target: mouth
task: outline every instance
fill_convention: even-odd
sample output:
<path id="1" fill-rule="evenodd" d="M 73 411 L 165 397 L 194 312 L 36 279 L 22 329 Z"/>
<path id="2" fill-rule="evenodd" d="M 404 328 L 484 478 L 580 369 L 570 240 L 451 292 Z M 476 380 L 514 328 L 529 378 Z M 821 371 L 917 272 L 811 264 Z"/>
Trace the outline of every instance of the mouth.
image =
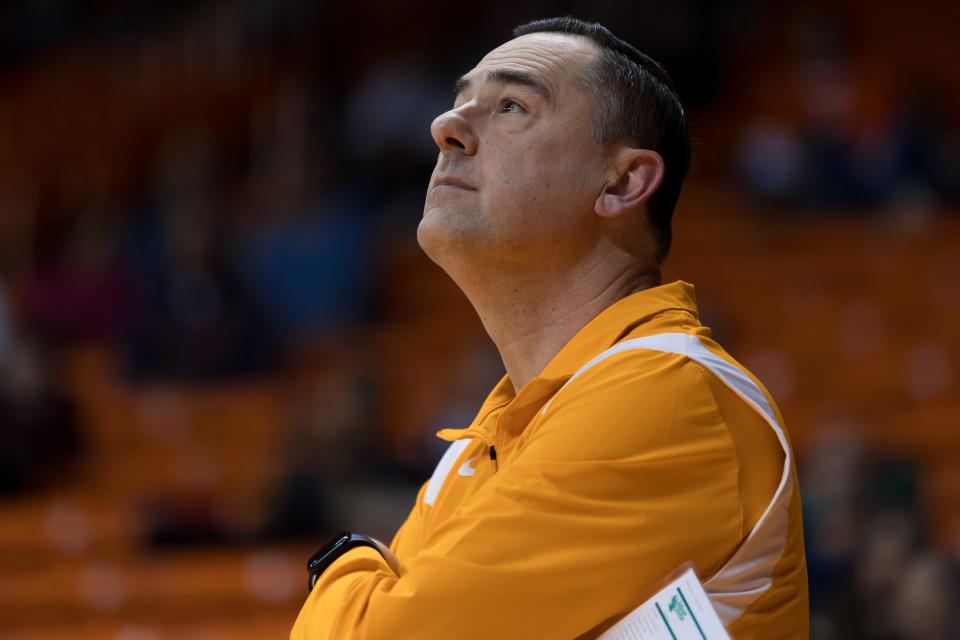
<path id="1" fill-rule="evenodd" d="M 433 182 L 433 188 L 443 186 L 447 186 L 472 191 L 476 191 L 476 188 L 468 183 L 454 176 L 440 176 Z"/>

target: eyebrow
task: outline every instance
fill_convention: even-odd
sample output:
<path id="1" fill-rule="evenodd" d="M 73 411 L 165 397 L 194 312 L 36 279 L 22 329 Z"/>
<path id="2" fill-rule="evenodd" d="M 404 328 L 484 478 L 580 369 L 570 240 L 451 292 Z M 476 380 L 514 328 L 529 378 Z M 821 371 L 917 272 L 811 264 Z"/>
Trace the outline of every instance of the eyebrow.
<path id="1" fill-rule="evenodd" d="M 534 75 L 525 71 L 506 68 L 497 68 L 489 71 L 486 76 L 486 82 L 517 85 L 527 87 L 533 90 L 549 103 L 554 103 L 554 96 L 548 87 Z M 454 85 L 454 96 L 457 96 L 471 85 L 471 81 L 465 76 L 461 76 Z"/>

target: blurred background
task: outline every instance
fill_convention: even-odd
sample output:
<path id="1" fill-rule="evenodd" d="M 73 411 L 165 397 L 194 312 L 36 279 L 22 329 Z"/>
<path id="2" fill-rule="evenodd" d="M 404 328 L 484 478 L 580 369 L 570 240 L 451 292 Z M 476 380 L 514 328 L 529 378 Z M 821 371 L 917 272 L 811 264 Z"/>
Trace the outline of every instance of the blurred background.
<path id="1" fill-rule="evenodd" d="M 417 247 L 415 232 L 436 151 L 428 123 L 452 104 L 452 82 L 527 19 L 562 14 L 597 20 L 664 63 L 677 81 L 695 140 L 694 166 L 675 218 L 675 245 L 664 278 L 695 282 L 705 322 L 723 345 L 766 383 L 785 414 L 800 465 L 815 639 L 959 638 L 955 617 L 960 536 L 960 54 L 956 3 L 651 0 L 647 2 L 487 2 L 471 6 L 433 0 L 324 2 L 255 0 L 211 2 L 6 0 L 0 4 L 0 639 L 154 639 L 285 638 L 305 596 L 305 559 L 334 532 L 349 527 L 389 540 L 445 447 L 436 429 L 467 426 L 503 367 L 465 297 Z"/>

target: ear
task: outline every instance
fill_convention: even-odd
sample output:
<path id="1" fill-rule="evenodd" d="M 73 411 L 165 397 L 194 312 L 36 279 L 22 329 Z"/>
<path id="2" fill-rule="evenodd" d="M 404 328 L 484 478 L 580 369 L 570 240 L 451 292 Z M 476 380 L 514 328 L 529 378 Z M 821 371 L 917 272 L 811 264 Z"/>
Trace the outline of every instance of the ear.
<path id="1" fill-rule="evenodd" d="M 622 147 L 615 152 L 611 166 L 612 177 L 604 186 L 595 203 L 595 212 L 602 217 L 612 218 L 634 209 L 648 200 L 660 185 L 663 179 L 665 170 L 663 160 L 659 153 L 651 150 L 626 147 Z"/>

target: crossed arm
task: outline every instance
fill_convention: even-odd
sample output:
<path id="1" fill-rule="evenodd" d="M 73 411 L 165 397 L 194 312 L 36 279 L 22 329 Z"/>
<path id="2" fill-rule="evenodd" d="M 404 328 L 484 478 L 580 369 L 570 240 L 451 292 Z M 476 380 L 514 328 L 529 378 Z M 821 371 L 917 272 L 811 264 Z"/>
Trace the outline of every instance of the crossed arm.
<path id="1" fill-rule="evenodd" d="M 607 382 L 601 390 L 584 383 L 551 410 L 557 419 L 544 421 L 525 447 L 449 517 L 424 532 L 422 494 L 392 543 L 400 570 L 370 547 L 353 549 L 325 570 L 307 600 L 291 633 L 292 640 L 320 640 L 546 638 L 567 640 L 594 633 L 640 604 L 649 586 L 690 559 L 704 576 L 712 574 L 740 543 L 742 526 L 737 484 L 738 464 L 722 421 L 701 407 L 713 406 L 699 377 L 686 374 L 682 367 L 645 388 L 631 377 L 629 394 Z M 596 401 L 604 402 L 604 424 L 597 424 Z"/>

